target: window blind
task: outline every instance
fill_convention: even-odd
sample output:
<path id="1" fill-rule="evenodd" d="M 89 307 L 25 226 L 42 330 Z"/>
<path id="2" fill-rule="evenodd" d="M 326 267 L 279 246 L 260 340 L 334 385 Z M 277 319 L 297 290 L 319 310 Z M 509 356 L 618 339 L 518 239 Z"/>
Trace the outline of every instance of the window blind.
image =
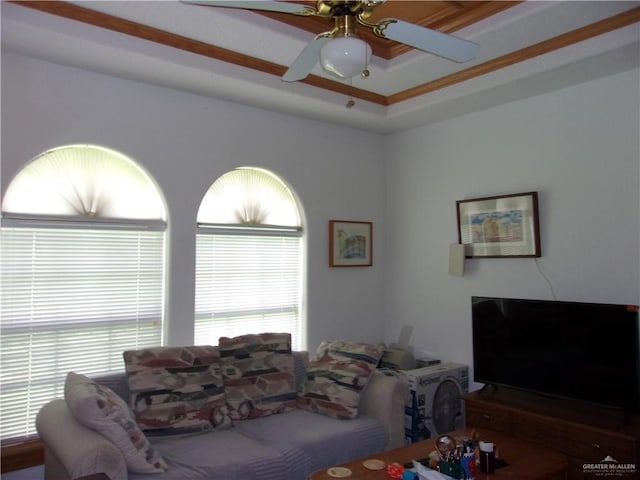
<path id="1" fill-rule="evenodd" d="M 292 336 L 292 349 L 301 350 L 301 232 L 291 236 L 264 235 L 254 232 L 252 234 L 240 235 L 209 233 L 198 233 L 196 241 L 196 259 L 195 344 L 217 344 L 220 336 L 230 337 L 251 333 L 274 332 L 289 332 Z"/>
<path id="2" fill-rule="evenodd" d="M 161 345 L 164 310 L 164 272 L 165 232 L 154 231 L 29 228 L 1 228 L 0 233 L 0 362 L 0 428 L 3 442 L 24 440 L 35 433 L 35 416 L 43 404 L 54 397 L 63 397 L 66 374 L 71 370 L 93 377 L 124 370 L 122 355 L 123 350 Z"/>

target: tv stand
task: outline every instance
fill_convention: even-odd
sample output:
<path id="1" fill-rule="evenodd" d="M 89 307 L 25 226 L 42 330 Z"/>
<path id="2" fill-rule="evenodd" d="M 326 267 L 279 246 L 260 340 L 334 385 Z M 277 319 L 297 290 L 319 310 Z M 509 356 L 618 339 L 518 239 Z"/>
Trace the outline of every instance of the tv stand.
<path id="1" fill-rule="evenodd" d="M 571 464 L 568 480 L 583 480 L 592 478 L 589 474 L 585 474 L 585 464 L 599 464 L 608 455 L 621 464 L 634 464 L 637 470 L 630 475 L 615 478 L 621 480 L 635 479 L 640 470 L 640 418 L 636 415 L 632 415 L 627 418 L 619 411 L 595 406 L 576 401 L 552 398 L 503 387 L 499 389 L 484 389 L 473 392 L 465 396 L 467 428 L 477 428 L 482 436 L 482 428 L 504 433 L 519 439 L 544 445 L 567 455 Z"/>

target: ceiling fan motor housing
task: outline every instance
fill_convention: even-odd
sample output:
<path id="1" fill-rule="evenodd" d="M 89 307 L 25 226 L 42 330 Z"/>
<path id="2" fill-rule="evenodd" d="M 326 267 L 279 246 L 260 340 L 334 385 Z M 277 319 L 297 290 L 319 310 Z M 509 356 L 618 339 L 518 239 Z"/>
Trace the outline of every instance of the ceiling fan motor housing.
<path id="1" fill-rule="evenodd" d="M 371 0 L 367 1 L 363 0 L 319 0 L 316 7 L 317 15 L 328 17 L 334 17 L 337 15 L 343 15 L 347 14 L 354 15 L 360 15 L 367 18 L 375 8 L 377 6 L 385 1 L 376 0 Z"/>

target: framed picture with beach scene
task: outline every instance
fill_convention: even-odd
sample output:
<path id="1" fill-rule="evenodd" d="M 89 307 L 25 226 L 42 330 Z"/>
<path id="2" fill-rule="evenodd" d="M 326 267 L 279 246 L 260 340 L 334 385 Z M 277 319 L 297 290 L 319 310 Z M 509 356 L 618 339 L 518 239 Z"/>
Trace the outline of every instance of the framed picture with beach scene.
<path id="1" fill-rule="evenodd" d="M 470 199 L 457 200 L 458 239 L 460 244 L 464 245 L 465 256 L 469 258 L 478 257 L 492 258 L 503 257 L 541 257 L 538 206 L 538 192 L 527 192 L 523 193 Z"/>
<path id="2" fill-rule="evenodd" d="M 329 220 L 329 263 L 330 267 L 351 267 L 372 266 L 372 240 L 373 242 L 372 222 L 333 220 Z"/>

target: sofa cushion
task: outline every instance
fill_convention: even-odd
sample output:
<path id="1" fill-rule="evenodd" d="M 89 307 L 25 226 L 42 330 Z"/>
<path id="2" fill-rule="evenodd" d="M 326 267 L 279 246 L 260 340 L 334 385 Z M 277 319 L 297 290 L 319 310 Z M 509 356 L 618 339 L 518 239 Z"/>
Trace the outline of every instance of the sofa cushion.
<path id="1" fill-rule="evenodd" d="M 165 435 L 188 434 L 212 430 L 226 429 L 232 425 L 225 399 L 223 381 L 220 369 L 221 365 L 218 347 L 210 346 L 187 346 L 183 347 L 160 347 L 123 352 L 129 389 L 131 393 L 131 403 L 137 422 L 148 435 Z"/>
<path id="2" fill-rule="evenodd" d="M 291 477 L 298 480 L 307 478 L 311 472 L 379 452 L 384 450 L 387 443 L 387 434 L 382 424 L 372 417 L 362 415 L 348 421 L 340 420 L 301 409 L 297 409 L 282 414 L 260 418 L 245 422 L 236 422 L 234 429 L 246 437 L 280 451 L 285 459 Z"/>
<path id="3" fill-rule="evenodd" d="M 314 356 L 309 363 L 306 380 L 298 394 L 297 401 L 298 407 L 340 419 L 350 419 L 357 416 L 361 393 L 366 386 L 381 357 L 384 350 L 383 344 L 374 345 L 356 342 L 330 342 L 324 341 L 319 346 Z"/>
<path id="4" fill-rule="evenodd" d="M 290 469 L 285 459 L 277 449 L 241 434 L 236 427 L 238 423 L 252 423 L 253 421 L 237 422 L 233 428 L 222 431 L 207 432 L 197 435 L 179 437 L 171 436 L 149 438 L 154 446 L 164 457 L 171 469 L 166 474 L 157 476 L 157 480 L 299 480 L 306 477 L 291 477 L 288 473 Z M 142 475 L 130 475 L 128 480 L 148 480 Z"/>
<path id="5" fill-rule="evenodd" d="M 82 424 L 98 432 L 115 444 L 122 453 L 128 469 L 138 473 L 160 473 L 166 470 L 167 466 L 163 459 L 149 443 L 145 435 L 138 427 L 131 411 L 124 401 L 109 388 L 98 384 L 83 375 L 68 372 L 65 384 L 65 400 L 74 417 Z"/>
<path id="6" fill-rule="evenodd" d="M 291 349 L 291 335 L 287 333 L 263 333 L 238 336 L 233 338 L 223 337 L 219 339 L 220 354 L 223 362 L 223 372 L 226 398 L 229 407 L 231 418 L 235 420 L 250 419 L 284 412 L 296 407 L 296 393 L 294 361 Z"/>

